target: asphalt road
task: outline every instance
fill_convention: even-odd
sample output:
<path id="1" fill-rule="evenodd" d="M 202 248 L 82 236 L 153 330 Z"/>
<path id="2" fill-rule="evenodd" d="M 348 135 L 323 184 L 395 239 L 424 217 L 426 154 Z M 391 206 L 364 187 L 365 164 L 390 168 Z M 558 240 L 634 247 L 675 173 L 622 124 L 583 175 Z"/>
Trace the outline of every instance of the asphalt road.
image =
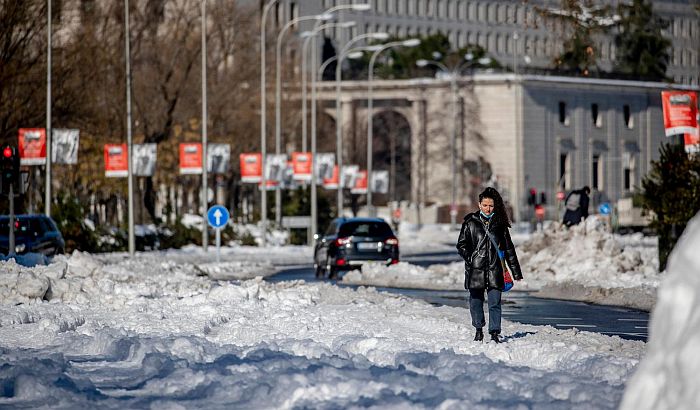
<path id="1" fill-rule="evenodd" d="M 618 336 L 625 339 L 646 341 L 648 337 L 648 326 L 649 316 L 648 312 L 631 309 L 552 299 L 535 298 L 529 292 L 513 291 L 503 294 L 503 317 L 509 320 L 532 325 L 548 325 L 560 329 L 576 328 L 583 331 L 589 331 Z M 386 288 L 376 288 L 380 290 L 425 300 L 434 305 L 446 305 L 465 309 L 465 320 L 469 320 L 465 291 L 444 291 Z M 285 267 L 277 274 L 266 279 L 270 281 L 304 280 L 308 282 L 317 282 L 311 264 L 306 266 Z M 417 255 L 405 255 L 401 260 L 414 264 L 425 266 L 456 261 L 459 257 L 454 253 L 428 253 Z M 352 286 L 333 281 L 340 286 Z"/>

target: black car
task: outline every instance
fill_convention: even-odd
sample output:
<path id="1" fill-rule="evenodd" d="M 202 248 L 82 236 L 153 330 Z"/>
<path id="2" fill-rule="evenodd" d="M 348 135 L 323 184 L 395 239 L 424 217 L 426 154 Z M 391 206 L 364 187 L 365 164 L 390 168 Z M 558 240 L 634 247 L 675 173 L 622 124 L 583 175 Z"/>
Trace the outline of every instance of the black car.
<path id="1" fill-rule="evenodd" d="M 16 254 L 34 253 L 40 253 L 47 256 L 51 256 L 64 253 L 65 243 L 61 233 L 58 229 L 53 219 L 45 215 L 39 214 L 32 214 L 30 215 L 17 215 L 15 218 L 15 248 L 14 250 Z M 7 255 L 9 242 L 9 216 L 0 216 L 0 253 Z"/>
<path id="2" fill-rule="evenodd" d="M 338 218 L 333 220 L 324 234 L 317 237 L 314 253 L 314 266 L 317 278 L 327 276 L 335 279 L 338 271 L 355 269 L 367 262 L 383 262 L 388 265 L 399 263 L 399 243 L 390 226 L 382 218 Z"/>

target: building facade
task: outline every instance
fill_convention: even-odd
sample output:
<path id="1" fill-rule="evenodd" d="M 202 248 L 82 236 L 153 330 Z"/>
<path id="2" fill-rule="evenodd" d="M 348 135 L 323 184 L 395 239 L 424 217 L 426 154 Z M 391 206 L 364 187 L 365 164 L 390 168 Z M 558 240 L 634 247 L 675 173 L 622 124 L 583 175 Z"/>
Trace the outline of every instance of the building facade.
<path id="1" fill-rule="evenodd" d="M 533 0 L 529 1 L 509 0 L 490 1 L 454 0 L 280 0 L 275 7 L 272 18 L 279 23 L 298 16 L 318 14 L 338 4 L 359 3 L 371 3 L 372 9 L 366 12 L 343 12 L 341 19 L 348 21 L 357 21 L 357 26 L 349 30 L 338 29 L 326 34 L 338 44 L 344 44 L 350 37 L 367 32 L 383 31 L 399 37 L 424 36 L 441 32 L 449 38 L 453 47 L 462 47 L 468 44 L 477 44 L 485 48 L 490 55 L 514 71 L 532 68 L 550 68 L 553 59 L 561 49 L 562 28 L 546 24 L 535 8 L 555 9 L 560 6 L 559 0 Z M 695 8 L 699 3 L 694 0 L 654 0 L 653 5 L 654 12 L 670 23 L 663 34 L 673 42 L 667 75 L 679 84 L 700 85 L 700 14 Z M 611 70 L 616 52 L 613 36 L 597 38 L 599 64 L 603 71 Z M 599 1 L 603 5 L 617 6 L 618 0 Z"/>

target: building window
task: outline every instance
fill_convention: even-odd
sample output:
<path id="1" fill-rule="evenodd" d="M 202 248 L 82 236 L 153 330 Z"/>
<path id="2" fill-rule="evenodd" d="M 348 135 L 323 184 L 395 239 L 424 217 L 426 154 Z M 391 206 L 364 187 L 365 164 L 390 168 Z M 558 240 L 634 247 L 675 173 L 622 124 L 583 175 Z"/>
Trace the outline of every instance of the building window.
<path id="1" fill-rule="evenodd" d="M 591 166 L 592 178 L 592 188 L 598 191 L 602 191 L 602 166 L 603 162 L 601 160 L 600 155 L 596 154 L 597 155 L 593 155 Z"/>
<path id="2" fill-rule="evenodd" d="M 558 105 L 559 109 L 559 123 L 565 125 L 569 125 L 569 119 L 568 114 L 566 108 L 566 103 L 562 101 L 560 101 Z"/>
<path id="3" fill-rule="evenodd" d="M 571 185 L 570 181 L 569 162 L 570 161 L 568 153 L 561 153 L 559 161 L 559 184 L 562 190 L 566 190 Z"/>
<path id="4" fill-rule="evenodd" d="M 625 126 L 629 129 L 633 129 L 633 118 L 631 114 L 631 112 L 630 105 L 624 105 L 623 108 L 623 117 Z"/>
<path id="5" fill-rule="evenodd" d="M 627 152 L 623 152 L 623 189 L 626 191 L 632 191 L 636 176 L 635 174 L 636 162 L 633 153 Z"/>
<path id="6" fill-rule="evenodd" d="M 599 109 L 599 105 L 595 103 L 591 105 L 591 114 L 592 122 L 595 127 L 601 127 L 602 125 L 602 117 L 600 114 Z"/>

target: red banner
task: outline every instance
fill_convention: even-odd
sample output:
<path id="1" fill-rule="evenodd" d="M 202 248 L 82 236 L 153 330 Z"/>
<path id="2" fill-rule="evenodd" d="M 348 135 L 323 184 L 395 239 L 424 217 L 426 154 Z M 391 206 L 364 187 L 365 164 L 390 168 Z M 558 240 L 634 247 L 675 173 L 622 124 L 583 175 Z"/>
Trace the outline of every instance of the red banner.
<path id="1" fill-rule="evenodd" d="M 360 170 L 356 175 L 355 180 L 355 184 L 351 189 L 351 193 L 356 194 L 366 194 L 368 186 L 368 172 L 365 170 Z"/>
<path id="2" fill-rule="evenodd" d="M 180 174 L 202 174 L 202 143 L 180 143 L 179 150 L 179 156 Z"/>
<path id="3" fill-rule="evenodd" d="M 128 153 L 126 144 L 104 144 L 105 177 L 124 177 L 128 176 Z"/>
<path id="4" fill-rule="evenodd" d="M 44 165 L 46 162 L 46 132 L 44 128 L 19 128 L 18 145 L 21 165 Z"/>
<path id="5" fill-rule="evenodd" d="M 685 134 L 684 137 L 685 149 L 687 153 L 692 154 L 700 154 L 700 136 L 696 135 L 689 134 Z"/>
<path id="6" fill-rule="evenodd" d="M 260 183 L 262 180 L 262 157 L 261 153 L 241 153 L 239 157 L 241 176 L 241 181 L 244 183 Z"/>
<path id="7" fill-rule="evenodd" d="M 698 128 L 696 117 L 698 112 L 697 103 L 697 93 L 690 91 L 662 91 L 662 101 L 665 131 L 665 135 L 669 136 L 688 133 L 694 135 L 698 135 Z"/>
<path id="8" fill-rule="evenodd" d="M 292 156 L 293 176 L 294 180 L 303 181 L 311 181 L 312 169 L 312 164 L 311 153 L 305 152 L 293 152 Z"/>
<path id="9" fill-rule="evenodd" d="M 333 167 L 333 171 L 332 176 L 331 178 L 324 178 L 323 181 L 323 187 L 327 189 L 338 189 L 339 181 L 339 170 L 337 165 Z"/>

